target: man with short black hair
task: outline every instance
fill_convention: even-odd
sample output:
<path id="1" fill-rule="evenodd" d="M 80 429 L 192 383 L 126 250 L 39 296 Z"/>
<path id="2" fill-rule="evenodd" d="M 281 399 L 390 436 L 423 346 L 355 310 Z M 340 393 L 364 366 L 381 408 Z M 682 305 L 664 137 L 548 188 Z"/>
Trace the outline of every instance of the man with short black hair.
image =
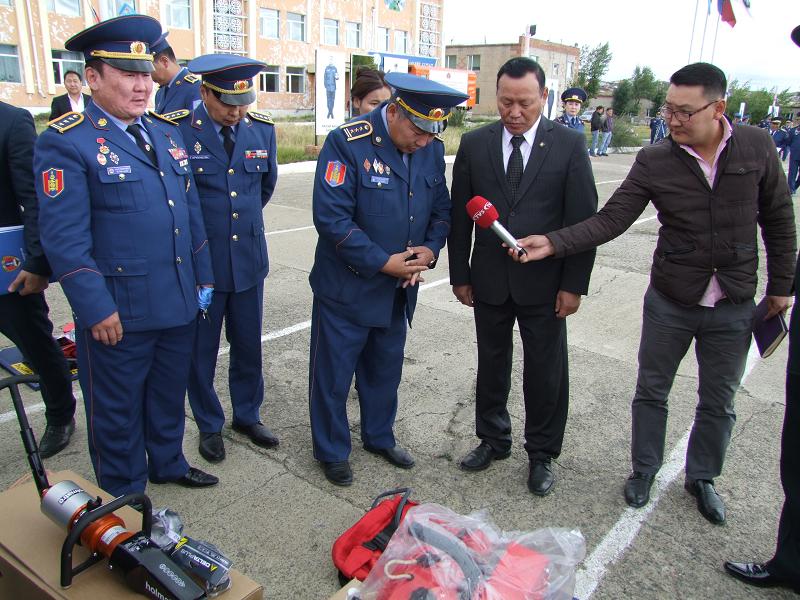
<path id="1" fill-rule="evenodd" d="M 598 143 L 604 119 L 604 107 L 601 105 L 596 107 L 595 111 L 592 115 L 590 125 L 592 140 L 589 156 L 597 156 Z"/>
<path id="2" fill-rule="evenodd" d="M 651 285 L 645 293 L 637 386 L 632 405 L 632 473 L 624 487 L 627 504 L 640 508 L 649 502 L 650 487 L 663 462 L 668 396 L 680 363 L 694 339 L 699 370 L 699 400 L 686 454 L 686 489 L 697 498 L 699 512 L 715 525 L 725 522 L 725 507 L 714 487 L 714 479 L 720 475 L 735 420 L 734 397 L 742 377 L 750 344 L 758 268 L 757 223 L 760 227 L 767 255 L 767 300 L 770 317 L 787 310 L 794 277 L 796 245 L 794 216 L 786 181 L 772 141 L 764 131 L 750 127 L 732 127 L 724 116 L 726 81 L 723 71 L 708 63 L 693 63 L 673 73 L 662 112 L 671 130 L 668 142 L 646 146 L 638 154 L 629 175 L 596 216 L 574 226 L 521 240 L 528 253 L 521 262 L 553 256 L 562 257 L 588 250 L 619 236 L 634 223 L 650 202 L 656 207 L 661 225 L 651 272 Z"/>
<path id="3" fill-rule="evenodd" d="M 159 86 L 155 98 L 155 113 L 164 114 L 185 110 L 192 111 L 200 102 L 200 79 L 178 64 L 174 51 L 167 41 L 168 32 L 164 32 L 161 36 L 150 48 L 153 55 L 153 68 L 152 78 Z"/>
<path id="4" fill-rule="evenodd" d="M 74 70 L 67 70 L 63 76 L 63 84 L 67 91 L 66 94 L 54 97 L 51 106 L 51 113 L 49 119 L 53 120 L 69 112 L 83 112 L 91 99 L 89 95 L 82 92 L 82 88 L 83 82 L 81 74 Z"/>

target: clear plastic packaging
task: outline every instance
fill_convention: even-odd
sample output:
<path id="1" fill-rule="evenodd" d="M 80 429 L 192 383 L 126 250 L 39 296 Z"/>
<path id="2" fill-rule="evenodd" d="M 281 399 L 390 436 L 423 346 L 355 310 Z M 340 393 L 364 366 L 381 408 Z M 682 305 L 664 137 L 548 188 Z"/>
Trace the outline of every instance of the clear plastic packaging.
<path id="1" fill-rule="evenodd" d="M 541 529 L 531 532 L 500 532 L 483 511 L 464 516 L 438 504 L 423 504 L 411 509 L 392 538 L 383 554 L 361 586 L 358 598 L 364 600 L 571 600 L 573 596 L 576 566 L 585 557 L 585 541 L 580 531 L 554 528 Z"/>

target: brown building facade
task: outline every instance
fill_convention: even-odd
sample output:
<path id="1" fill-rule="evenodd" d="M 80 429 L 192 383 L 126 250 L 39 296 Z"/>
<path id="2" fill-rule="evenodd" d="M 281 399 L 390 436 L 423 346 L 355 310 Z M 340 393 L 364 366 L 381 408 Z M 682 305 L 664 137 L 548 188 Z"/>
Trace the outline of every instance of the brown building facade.
<path id="1" fill-rule="evenodd" d="M 497 72 L 504 62 L 513 57 L 520 56 L 527 56 L 537 61 L 544 69 L 547 79 L 547 86 L 556 91 L 558 96 L 566 88 L 578 69 L 579 51 L 578 47 L 544 41 L 524 35 L 519 38 L 518 43 L 473 45 L 448 45 L 445 49 L 445 67 L 467 69 L 475 71 L 477 75 L 477 102 L 473 110 L 477 114 L 497 114 L 495 95 Z M 560 101 L 557 97 L 555 103 L 557 109 L 560 105 Z"/>
<path id="2" fill-rule="evenodd" d="M 64 42 L 77 32 L 100 20 L 131 12 L 145 14 L 159 18 L 180 63 L 199 55 L 216 52 L 242 54 L 261 60 L 270 66 L 259 76 L 257 108 L 280 114 L 310 111 L 314 104 L 313 67 L 316 48 L 347 53 L 379 52 L 437 58 L 440 64 L 443 57 L 442 30 L 444 0 L 0 0 L 0 100 L 38 112 L 47 111 L 54 96 L 64 94 L 63 73 L 70 68 L 82 72 L 83 55 L 64 50 Z M 344 84 L 350 85 L 349 74 Z"/>

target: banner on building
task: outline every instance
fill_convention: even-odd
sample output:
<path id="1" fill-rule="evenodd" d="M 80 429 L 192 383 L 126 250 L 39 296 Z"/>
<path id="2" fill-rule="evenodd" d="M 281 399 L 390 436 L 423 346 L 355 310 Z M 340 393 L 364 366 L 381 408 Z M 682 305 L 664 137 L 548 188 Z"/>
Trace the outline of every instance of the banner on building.
<path id="1" fill-rule="evenodd" d="M 316 53 L 315 92 L 315 135 L 323 136 L 345 121 L 345 100 L 347 91 L 345 84 L 345 69 L 346 55 L 338 52 L 318 49 Z"/>

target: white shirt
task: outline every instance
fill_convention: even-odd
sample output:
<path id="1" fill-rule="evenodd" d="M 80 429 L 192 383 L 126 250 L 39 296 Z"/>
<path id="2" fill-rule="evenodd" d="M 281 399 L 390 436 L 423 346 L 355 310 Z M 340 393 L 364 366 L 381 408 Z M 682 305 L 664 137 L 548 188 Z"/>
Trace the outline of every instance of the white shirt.
<path id="1" fill-rule="evenodd" d="M 81 93 L 77 102 L 73 100 L 71 96 L 67 94 L 68 99 L 69 99 L 72 111 L 77 112 L 82 112 L 85 110 L 83 93 Z"/>
<path id="2" fill-rule="evenodd" d="M 541 115 L 529 130 L 523 134 L 524 140 L 520 146 L 523 162 L 523 171 L 526 166 L 531 152 L 533 142 L 541 119 Z M 503 162 L 504 168 L 506 171 L 513 147 L 511 140 L 513 135 L 503 126 L 502 140 Z"/>

